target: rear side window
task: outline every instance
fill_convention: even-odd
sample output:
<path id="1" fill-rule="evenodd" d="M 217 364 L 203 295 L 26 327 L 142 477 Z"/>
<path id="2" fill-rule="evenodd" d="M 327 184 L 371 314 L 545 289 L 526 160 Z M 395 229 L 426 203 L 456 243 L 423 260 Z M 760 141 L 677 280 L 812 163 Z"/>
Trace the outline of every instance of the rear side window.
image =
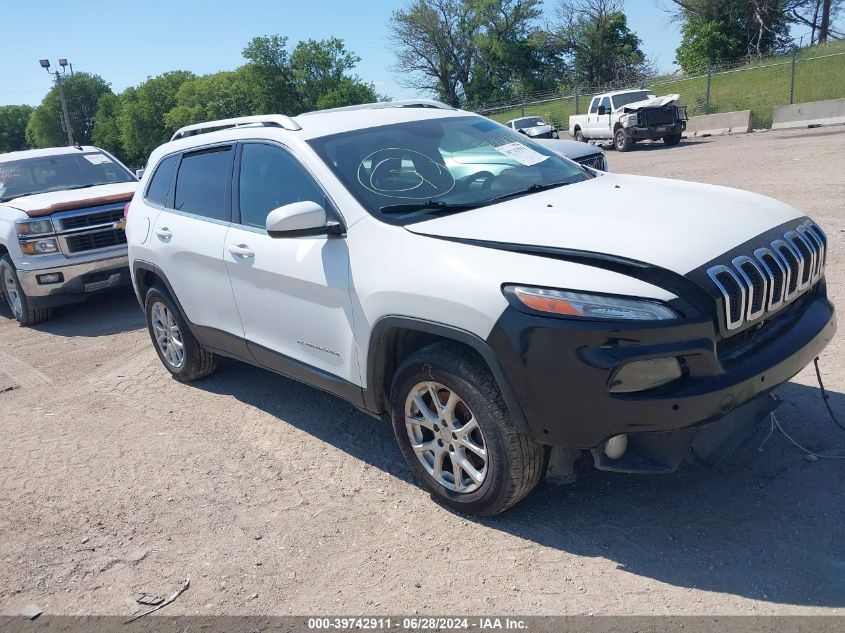
<path id="1" fill-rule="evenodd" d="M 597 113 L 598 108 L 599 104 L 599 98 L 597 97 L 593 99 L 591 103 L 589 112 L 592 113 Z"/>
<path id="2" fill-rule="evenodd" d="M 170 156 L 161 161 L 158 165 L 151 179 L 147 190 L 146 199 L 151 202 L 163 206 L 167 206 L 167 200 L 173 175 L 175 171 L 178 161 L 178 156 Z"/>
<path id="3" fill-rule="evenodd" d="M 175 193 L 174 208 L 178 210 L 217 220 L 229 221 L 228 191 L 231 178 L 231 169 L 233 152 L 231 146 L 227 146 L 184 155 L 178 170 Z"/>
<path id="4" fill-rule="evenodd" d="M 239 188 L 239 200 L 241 224 L 252 227 L 265 228 L 267 215 L 273 210 L 284 205 L 304 201 L 312 201 L 326 207 L 325 195 L 306 169 L 292 156 L 285 150 L 266 144 L 249 143 L 243 146 L 240 169 Z"/>

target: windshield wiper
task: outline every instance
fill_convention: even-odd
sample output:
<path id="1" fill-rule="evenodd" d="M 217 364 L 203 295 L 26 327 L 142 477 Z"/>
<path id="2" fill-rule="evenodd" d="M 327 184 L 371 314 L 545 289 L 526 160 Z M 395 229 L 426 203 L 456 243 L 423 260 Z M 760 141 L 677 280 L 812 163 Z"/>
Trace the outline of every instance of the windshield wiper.
<path id="1" fill-rule="evenodd" d="M 109 184 L 107 183 L 90 183 L 92 184 L 87 184 L 69 187 L 67 187 L 60 190 L 74 190 L 94 187 L 95 186 L 99 186 L 103 184 Z"/>
<path id="2" fill-rule="evenodd" d="M 380 212 L 388 214 L 394 213 L 411 212 L 431 209 L 438 211 L 455 212 L 468 210 L 476 208 L 484 203 L 460 204 L 451 204 L 438 200 L 430 200 L 426 202 L 398 204 L 384 206 L 380 208 Z"/>
<path id="3" fill-rule="evenodd" d="M 502 195 L 488 200 L 484 202 L 485 205 L 495 203 L 503 200 L 539 192 L 567 185 L 572 184 L 572 181 L 562 181 L 558 182 L 543 184 L 533 184 L 525 189 Z"/>

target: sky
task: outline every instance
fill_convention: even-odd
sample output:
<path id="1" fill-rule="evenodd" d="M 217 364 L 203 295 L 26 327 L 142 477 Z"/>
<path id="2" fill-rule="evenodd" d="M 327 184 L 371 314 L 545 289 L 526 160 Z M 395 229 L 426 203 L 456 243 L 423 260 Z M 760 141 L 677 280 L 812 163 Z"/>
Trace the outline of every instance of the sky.
<path id="1" fill-rule="evenodd" d="M 374 83 L 377 91 L 394 99 L 421 96 L 400 86 L 390 69 L 392 55 L 388 49 L 388 19 L 392 11 L 407 6 L 411 0 L 148 0 L 62 0 L 55 2 L 0 0 L 0 18 L 7 27 L 0 39 L 0 105 L 25 103 L 37 105 L 51 87 L 50 78 L 37 61 L 47 57 L 56 69 L 58 58 L 67 58 L 75 69 L 101 75 L 117 93 L 148 78 L 177 68 L 202 74 L 234 69 L 244 62 L 240 52 L 252 37 L 277 33 L 288 37 L 291 45 L 301 40 L 339 37 L 362 59 L 355 71 L 362 79 Z M 674 52 L 680 41 L 677 25 L 668 23 L 656 0 L 627 0 L 625 4 L 630 26 L 643 41 L 643 49 L 663 71 L 673 68 Z M 557 0 L 545 0 L 546 13 L 551 17 Z"/>

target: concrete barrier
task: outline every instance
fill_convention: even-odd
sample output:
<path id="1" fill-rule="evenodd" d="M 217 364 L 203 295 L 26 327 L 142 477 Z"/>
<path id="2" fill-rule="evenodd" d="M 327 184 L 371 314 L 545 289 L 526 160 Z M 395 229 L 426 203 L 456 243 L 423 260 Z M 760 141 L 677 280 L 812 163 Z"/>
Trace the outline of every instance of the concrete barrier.
<path id="1" fill-rule="evenodd" d="M 750 110 L 719 113 L 691 117 L 687 122 L 686 133 L 690 136 L 704 136 L 745 133 L 749 133 L 752 129 L 751 114 Z"/>
<path id="2" fill-rule="evenodd" d="M 845 99 L 832 100 L 795 104 L 779 107 L 774 110 L 772 129 L 779 129 L 802 128 L 814 126 L 845 124 Z"/>

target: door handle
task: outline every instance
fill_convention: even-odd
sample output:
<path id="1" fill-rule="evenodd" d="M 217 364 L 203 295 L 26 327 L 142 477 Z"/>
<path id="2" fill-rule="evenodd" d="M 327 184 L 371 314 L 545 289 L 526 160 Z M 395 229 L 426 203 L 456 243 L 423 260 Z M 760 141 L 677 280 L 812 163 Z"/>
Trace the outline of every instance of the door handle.
<path id="1" fill-rule="evenodd" d="M 162 227 L 154 231 L 157 236 L 162 239 L 165 240 L 171 239 L 173 235 L 171 231 L 166 227 Z"/>
<path id="2" fill-rule="evenodd" d="M 250 258 L 254 257 L 255 253 L 248 246 L 244 244 L 238 245 L 231 245 L 226 248 L 233 256 L 239 257 Z"/>

